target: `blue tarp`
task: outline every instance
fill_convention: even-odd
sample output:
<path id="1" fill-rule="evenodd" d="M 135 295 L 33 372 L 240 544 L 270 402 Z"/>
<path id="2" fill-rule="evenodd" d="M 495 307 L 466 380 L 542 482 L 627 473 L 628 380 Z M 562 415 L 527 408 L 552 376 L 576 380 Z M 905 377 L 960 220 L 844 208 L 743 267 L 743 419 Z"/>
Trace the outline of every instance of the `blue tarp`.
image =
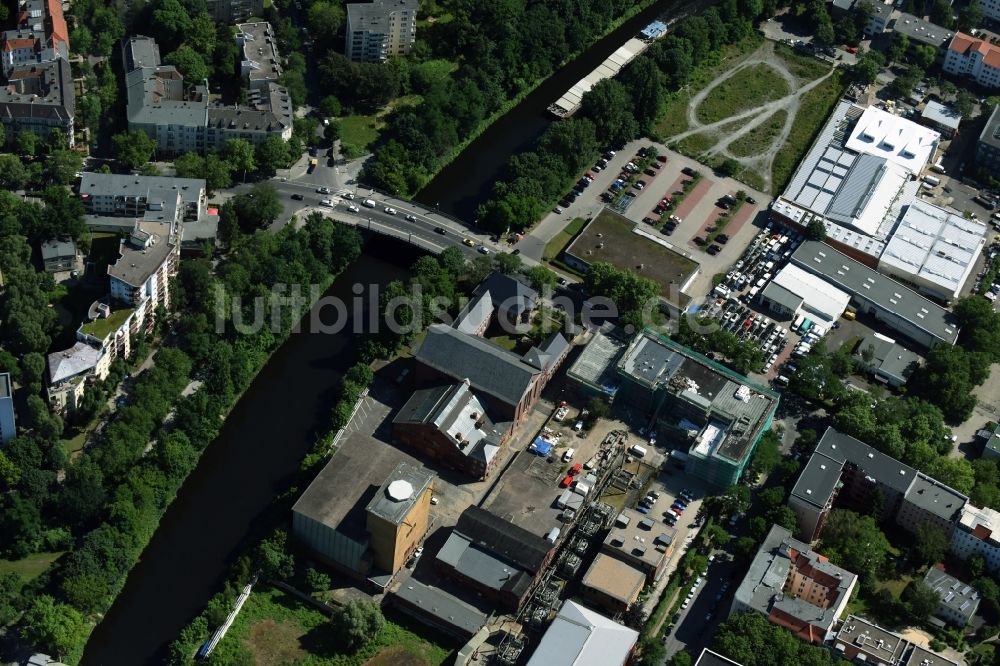
<path id="1" fill-rule="evenodd" d="M 541 456 L 547 456 L 553 447 L 553 444 L 539 437 L 533 442 L 529 450 Z"/>

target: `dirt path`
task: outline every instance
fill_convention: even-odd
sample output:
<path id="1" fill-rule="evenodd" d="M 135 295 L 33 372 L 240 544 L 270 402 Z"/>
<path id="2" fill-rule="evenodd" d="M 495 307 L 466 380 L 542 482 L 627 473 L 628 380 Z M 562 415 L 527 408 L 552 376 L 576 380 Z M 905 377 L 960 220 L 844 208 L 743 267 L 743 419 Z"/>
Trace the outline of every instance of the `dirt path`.
<path id="1" fill-rule="evenodd" d="M 734 159 L 748 169 L 752 169 L 761 175 L 768 189 L 771 185 L 771 173 L 774 159 L 789 135 L 803 96 L 833 74 L 833 68 L 822 77 L 806 82 L 801 81 L 789 71 L 786 64 L 774 54 L 773 42 L 766 42 L 763 46 L 738 65 L 716 78 L 690 100 L 686 117 L 691 128 L 669 138 L 667 143 L 673 143 L 693 135 L 713 132 L 741 119 L 747 121 L 736 131 L 725 136 L 705 151 L 706 156 L 719 154 Z M 783 77 L 794 92 L 757 107 L 743 111 L 713 123 L 703 124 L 697 118 L 697 109 L 716 87 L 746 68 L 761 64 L 766 65 Z M 786 111 L 786 118 L 781 130 L 770 146 L 763 151 L 751 156 L 736 156 L 728 151 L 729 146 L 737 140 L 756 130 L 775 113 L 782 110 Z"/>

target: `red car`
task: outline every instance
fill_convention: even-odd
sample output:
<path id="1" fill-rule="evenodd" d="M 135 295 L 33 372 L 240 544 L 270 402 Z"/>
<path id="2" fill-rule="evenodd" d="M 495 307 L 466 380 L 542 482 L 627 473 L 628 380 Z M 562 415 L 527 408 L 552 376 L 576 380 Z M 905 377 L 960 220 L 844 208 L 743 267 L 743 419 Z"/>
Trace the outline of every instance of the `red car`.
<path id="1" fill-rule="evenodd" d="M 573 476 L 568 475 L 563 478 L 559 485 L 562 488 L 568 488 L 573 480 Z"/>
<path id="2" fill-rule="evenodd" d="M 673 513 L 678 517 L 682 517 L 681 516 L 683 512 L 675 507 L 671 507 L 670 510 Z"/>
<path id="3" fill-rule="evenodd" d="M 852 46 L 849 46 L 845 48 L 847 52 L 852 54 L 856 54 L 857 52 L 857 48 Z"/>
<path id="4" fill-rule="evenodd" d="M 567 472 L 570 477 L 575 476 L 580 473 L 581 469 L 581 463 L 577 463 L 572 466 L 572 468 Z"/>

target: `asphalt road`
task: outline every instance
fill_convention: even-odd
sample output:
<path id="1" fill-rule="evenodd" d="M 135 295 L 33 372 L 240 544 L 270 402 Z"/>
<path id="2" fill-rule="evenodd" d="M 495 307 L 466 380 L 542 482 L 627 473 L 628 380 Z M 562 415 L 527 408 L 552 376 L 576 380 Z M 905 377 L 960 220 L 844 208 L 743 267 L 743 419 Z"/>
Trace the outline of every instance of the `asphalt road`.
<path id="1" fill-rule="evenodd" d="M 667 661 L 678 652 L 686 650 L 695 657 L 701 652 L 702 648 L 709 646 L 717 624 L 728 617 L 733 595 L 745 572 L 731 559 L 731 555 L 725 554 L 726 561 L 718 561 L 719 555 L 722 551 L 715 551 L 717 560 L 709 565 L 707 576 L 703 576 L 703 581 L 696 592 L 696 596 L 686 610 L 680 611 L 680 616 L 665 644 Z M 728 588 L 724 594 L 722 589 L 724 583 L 728 583 Z"/>

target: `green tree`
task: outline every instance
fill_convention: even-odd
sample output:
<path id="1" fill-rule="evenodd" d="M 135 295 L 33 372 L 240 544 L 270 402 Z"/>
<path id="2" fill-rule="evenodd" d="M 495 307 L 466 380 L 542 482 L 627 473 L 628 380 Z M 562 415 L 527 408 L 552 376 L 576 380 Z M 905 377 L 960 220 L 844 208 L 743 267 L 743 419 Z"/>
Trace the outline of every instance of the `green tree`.
<path id="1" fill-rule="evenodd" d="M 888 60 L 892 62 L 903 62 L 910 48 L 910 41 L 908 36 L 899 32 L 895 32 L 888 53 Z"/>
<path id="2" fill-rule="evenodd" d="M 22 189 L 25 185 L 28 179 L 28 172 L 21 160 L 17 155 L 11 154 L 0 154 L 0 186 L 6 190 L 11 191 Z"/>
<path id="3" fill-rule="evenodd" d="M 833 24 L 828 13 L 824 10 L 820 17 L 819 22 L 814 33 L 814 40 L 821 45 L 833 45 L 836 41 L 836 36 Z"/>
<path id="4" fill-rule="evenodd" d="M 824 223 L 820 220 L 814 219 L 808 223 L 805 234 L 808 239 L 816 241 L 822 241 L 826 236 L 826 231 Z"/>
<path id="5" fill-rule="evenodd" d="M 243 227 L 253 229 L 262 228 L 273 223 L 282 212 L 282 205 L 276 189 L 269 182 L 262 182 L 254 185 L 248 193 L 238 195 L 232 199 L 238 219 Z"/>
<path id="6" fill-rule="evenodd" d="M 16 619 L 20 598 L 21 580 L 19 575 L 13 572 L 4 572 L 0 574 L 0 626 L 5 626 L 10 624 Z"/>
<path id="7" fill-rule="evenodd" d="M 823 531 L 821 546 L 818 550 L 835 563 L 857 574 L 867 585 L 875 581 L 885 565 L 890 544 L 871 516 L 863 516 L 848 510 L 834 509 L 830 513 Z"/>
<path id="8" fill-rule="evenodd" d="M 901 599 L 905 604 L 908 612 L 915 623 L 925 623 L 937 610 L 941 603 L 941 599 L 937 592 L 932 589 L 921 580 L 914 580 L 909 583 L 901 595 Z"/>
<path id="9" fill-rule="evenodd" d="M 191 151 L 182 154 L 174 160 L 174 165 L 176 176 L 183 178 L 203 178 L 205 170 L 205 161 L 203 157 L 196 152 Z"/>
<path id="10" fill-rule="evenodd" d="M 622 146 L 639 134 L 639 125 L 631 110 L 632 100 L 624 84 L 613 78 L 600 81 L 590 91 L 584 95 L 580 112 L 583 116 L 591 119 L 595 125 L 597 138 L 604 145 Z"/>
<path id="11" fill-rule="evenodd" d="M 981 27 L 984 17 L 984 11 L 977 0 L 972 0 L 966 7 L 959 12 L 957 23 L 958 29 L 965 32 Z"/>
<path id="12" fill-rule="evenodd" d="M 306 582 L 309 588 L 315 593 L 327 592 L 330 589 L 331 579 L 329 575 L 310 567 L 306 572 Z"/>
<path id="13" fill-rule="evenodd" d="M 916 66 L 924 70 L 928 69 L 934 64 L 937 54 L 937 49 L 932 46 L 919 44 L 912 47 L 913 61 Z"/>
<path id="14" fill-rule="evenodd" d="M 232 167 L 230 163 L 222 158 L 213 151 L 205 155 L 204 166 L 204 177 L 206 181 L 206 186 L 209 192 L 214 192 L 229 187 L 232 183 Z"/>
<path id="15" fill-rule="evenodd" d="M 798 640 L 792 633 L 777 625 L 770 623 L 766 617 L 757 613 L 738 613 L 732 615 L 718 626 L 712 641 L 712 649 L 721 654 L 745 666 L 830 666 L 833 662 L 830 652 L 823 648 Z"/>
<path id="16" fill-rule="evenodd" d="M 153 0 L 152 25 L 157 26 L 157 40 L 163 52 L 171 52 L 179 47 L 194 28 L 191 13 L 177 0 Z"/>
<path id="17" fill-rule="evenodd" d="M 385 620 L 380 608 L 371 601 L 360 599 L 352 599 L 342 606 L 334 615 L 332 619 L 335 631 L 342 642 L 349 650 L 356 651 L 375 638 L 385 624 Z"/>
<path id="18" fill-rule="evenodd" d="M 152 158 L 156 149 L 156 142 L 143 131 L 139 130 L 132 130 L 112 136 L 112 143 L 116 157 L 127 169 L 136 170 L 149 162 Z"/>
<path id="19" fill-rule="evenodd" d="M 289 154 L 288 146 L 278 135 L 270 134 L 258 146 L 256 152 L 256 163 L 259 167 L 261 171 L 267 174 L 273 174 L 278 168 L 285 168 L 288 164 L 291 158 Z"/>
<path id="20" fill-rule="evenodd" d="M 82 155 L 74 150 L 58 149 L 52 151 L 45 161 L 45 169 L 48 182 L 55 185 L 70 185 L 75 181 L 77 173 L 82 170 Z"/>
<path id="21" fill-rule="evenodd" d="M 508 275 L 514 275 L 520 271 L 522 264 L 520 256 L 502 252 L 498 252 L 493 255 L 493 261 L 495 269 L 499 272 Z"/>
<path id="22" fill-rule="evenodd" d="M 270 537 L 260 542 L 256 549 L 255 558 L 257 565 L 265 577 L 280 580 L 286 580 L 294 576 L 295 562 L 293 557 L 288 551 L 288 534 L 283 530 L 279 530 Z"/>
<path id="23" fill-rule="evenodd" d="M 525 272 L 525 276 L 532 287 L 541 293 L 547 288 L 554 288 L 557 280 L 557 275 L 550 269 L 540 264 L 529 267 Z"/>
<path id="24" fill-rule="evenodd" d="M 335 42 L 345 20 L 345 15 L 343 7 L 340 3 L 323 0 L 319 0 L 311 5 L 307 13 L 307 20 L 310 32 L 317 43 L 328 44 Z"/>
<path id="25" fill-rule="evenodd" d="M 885 64 L 885 59 L 879 51 L 869 50 L 859 57 L 853 69 L 853 76 L 859 81 L 866 84 L 870 84 L 875 82 L 879 73 Z"/>
<path id="26" fill-rule="evenodd" d="M 957 113 L 964 118 L 970 118 L 972 115 L 975 101 L 975 97 L 965 87 L 958 90 L 954 103 L 954 108 Z"/>
<path id="27" fill-rule="evenodd" d="M 184 76 L 186 82 L 193 84 L 201 82 L 207 79 L 209 74 L 209 70 L 202 56 L 190 46 L 183 45 L 164 58 L 164 63 L 176 67 Z"/>
<path id="28" fill-rule="evenodd" d="M 64 655 L 81 645 L 86 635 L 86 624 L 80 613 L 70 606 L 55 601 L 51 596 L 41 595 L 36 597 L 20 621 L 23 635 L 31 644 L 60 656 Z"/>
<path id="29" fill-rule="evenodd" d="M 341 116 L 343 111 L 341 103 L 335 95 L 327 95 L 319 103 L 318 108 L 323 115 L 327 118 L 332 118 Z"/>
<path id="30" fill-rule="evenodd" d="M 37 135 L 31 131 L 21 130 L 16 133 L 14 139 L 14 144 L 16 152 L 20 155 L 25 156 L 34 156 L 37 152 L 39 148 L 39 140 Z"/>
<path id="31" fill-rule="evenodd" d="M 234 172 L 242 172 L 244 180 L 247 172 L 253 172 L 256 168 L 255 155 L 253 146 L 249 141 L 242 139 L 230 139 L 225 144 L 223 152 L 226 160 Z"/>
<path id="32" fill-rule="evenodd" d="M 948 539 L 940 529 L 928 523 L 923 523 L 918 526 L 910 552 L 910 556 L 915 563 L 925 565 L 933 565 L 943 560 L 949 546 Z"/>

